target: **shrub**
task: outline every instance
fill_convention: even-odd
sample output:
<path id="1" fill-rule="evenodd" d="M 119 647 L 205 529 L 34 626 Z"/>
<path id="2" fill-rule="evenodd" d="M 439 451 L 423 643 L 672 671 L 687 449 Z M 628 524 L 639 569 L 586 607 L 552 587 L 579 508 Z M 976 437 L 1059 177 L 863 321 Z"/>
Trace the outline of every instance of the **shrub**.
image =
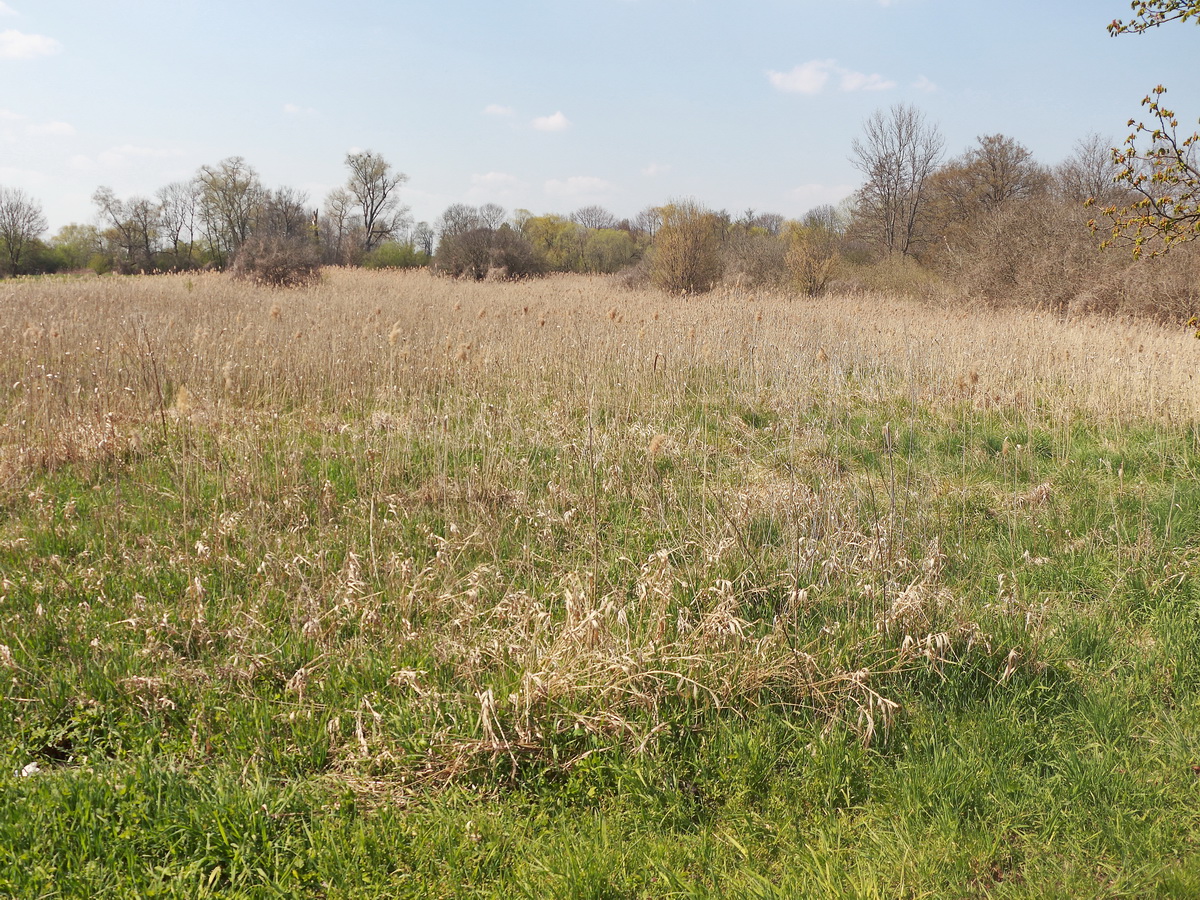
<path id="1" fill-rule="evenodd" d="M 650 264 L 651 280 L 660 290 L 675 293 L 703 293 L 711 290 L 721 281 L 723 270 L 720 249 L 720 223 L 715 215 L 693 199 L 667 205 L 662 211 L 662 225 L 656 237 Z"/>
<path id="2" fill-rule="evenodd" d="M 320 277 L 320 249 L 310 240 L 303 237 L 267 236 L 251 236 L 240 248 L 230 269 L 233 278 L 276 287 L 298 287 L 313 283 Z"/>
<path id="3" fill-rule="evenodd" d="M 735 281 L 747 287 L 778 287 L 787 281 L 789 270 L 785 260 L 788 249 L 787 241 L 758 228 L 747 230 L 738 230 L 727 237 L 722 250 L 724 276 L 727 281 Z"/>
<path id="4" fill-rule="evenodd" d="M 543 268 L 530 242 L 522 235 L 505 224 L 498 229 L 476 228 L 460 234 L 444 236 L 431 263 L 436 271 L 454 276 L 482 280 L 486 278 L 517 278 L 541 274 Z"/>
<path id="5" fill-rule="evenodd" d="M 787 269 L 798 289 L 811 297 L 817 297 L 825 291 L 831 277 L 837 256 L 836 236 L 824 228 L 799 226 L 792 230 L 786 257 Z"/>
<path id="6" fill-rule="evenodd" d="M 389 241 L 379 245 L 364 257 L 362 263 L 363 267 L 371 269 L 388 268 L 418 268 L 428 265 L 430 261 L 429 256 L 416 248 L 411 244 Z"/>

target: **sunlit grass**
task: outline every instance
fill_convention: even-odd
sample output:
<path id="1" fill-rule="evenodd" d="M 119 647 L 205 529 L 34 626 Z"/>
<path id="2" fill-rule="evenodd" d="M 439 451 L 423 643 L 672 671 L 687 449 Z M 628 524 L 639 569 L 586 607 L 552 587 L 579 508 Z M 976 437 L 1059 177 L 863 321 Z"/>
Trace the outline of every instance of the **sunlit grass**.
<path id="1" fill-rule="evenodd" d="M 940 309 L 864 295 L 807 301 L 741 292 L 685 301 L 575 277 L 512 285 L 455 283 L 422 275 L 333 271 L 319 287 L 279 294 L 204 276 L 10 283 L 0 295 L 0 721 L 0 891 L 17 896 L 728 896 L 1188 896 L 1195 887 L 1198 622 L 1193 573 L 1199 529 L 1192 377 L 1200 354 L 1188 336 L 1143 323 Z"/>

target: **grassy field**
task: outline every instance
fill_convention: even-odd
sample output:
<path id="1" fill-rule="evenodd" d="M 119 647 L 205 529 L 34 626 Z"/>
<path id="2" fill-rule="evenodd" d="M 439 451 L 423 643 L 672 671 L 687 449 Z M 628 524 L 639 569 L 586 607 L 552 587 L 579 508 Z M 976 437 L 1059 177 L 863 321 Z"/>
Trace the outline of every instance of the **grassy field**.
<path id="1" fill-rule="evenodd" d="M 331 271 L 317 287 L 284 293 L 239 286 L 217 275 L 0 282 L 0 821 L 0 897 L 1000 898 L 1200 896 L 1200 445 L 1196 340 L 1146 323 L 925 306 L 866 295 L 807 300 L 731 291 L 694 300 L 620 290 L 602 280 L 568 276 L 523 284 L 456 283 L 420 275 Z"/>

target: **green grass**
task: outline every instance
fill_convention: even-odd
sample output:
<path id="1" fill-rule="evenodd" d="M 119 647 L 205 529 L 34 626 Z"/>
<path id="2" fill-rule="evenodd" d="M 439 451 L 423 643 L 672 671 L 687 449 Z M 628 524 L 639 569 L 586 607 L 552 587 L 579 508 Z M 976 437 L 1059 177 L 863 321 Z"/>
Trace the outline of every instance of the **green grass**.
<path id="1" fill-rule="evenodd" d="M 324 398 L 322 412 L 245 408 L 224 420 L 180 415 L 148 422 L 138 446 L 94 460 L 31 467 L 0 501 L 0 813 L 0 895 L 26 898 L 111 897 L 1193 897 L 1200 889 L 1200 600 L 1194 575 L 1200 541 L 1198 446 L 1186 426 L 921 401 L 905 390 L 791 395 L 727 369 L 697 367 L 675 382 L 640 380 L 636 396 L 603 371 L 584 389 L 542 376 L 451 381 L 371 403 Z M 645 448 L 660 432 L 670 440 L 653 459 Z"/>

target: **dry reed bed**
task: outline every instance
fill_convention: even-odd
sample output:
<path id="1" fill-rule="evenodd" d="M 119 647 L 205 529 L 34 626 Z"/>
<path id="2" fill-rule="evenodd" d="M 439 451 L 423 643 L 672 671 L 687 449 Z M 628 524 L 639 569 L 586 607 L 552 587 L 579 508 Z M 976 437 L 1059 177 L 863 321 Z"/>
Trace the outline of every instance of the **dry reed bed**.
<path id="1" fill-rule="evenodd" d="M 685 299 L 625 290 L 603 280 L 569 276 L 515 284 L 453 282 L 418 273 L 400 274 L 334 270 L 317 287 L 289 292 L 255 288 L 216 275 L 11 282 L 0 287 L 0 405 L 10 430 L 16 422 L 60 428 L 72 419 L 99 421 L 107 414 L 137 418 L 173 402 L 175 389 L 184 384 L 196 402 L 217 406 L 276 410 L 310 406 L 376 408 L 394 391 L 436 390 L 445 380 L 545 386 L 576 400 L 585 393 L 612 399 L 640 387 L 674 399 L 687 387 L 680 375 L 713 366 L 737 372 L 749 392 L 768 391 L 800 401 L 814 393 L 913 394 L 932 400 L 972 398 L 979 404 L 1035 403 L 1065 412 L 1083 409 L 1106 416 L 1193 420 L 1198 409 L 1194 381 L 1200 348 L 1184 331 L 1140 321 L 1060 317 L 1021 310 L 944 308 L 872 295 L 815 299 L 737 292 Z"/>
<path id="2" fill-rule="evenodd" d="M 184 597 L 140 598 L 134 617 L 161 667 L 150 678 L 167 703 L 166 685 L 242 679 L 270 662 L 281 636 L 262 623 L 283 621 L 287 640 L 317 648 L 319 661 L 282 673 L 297 709 L 311 715 L 333 660 L 364 660 L 391 647 L 396 704 L 415 703 L 435 722 L 448 690 L 401 662 L 415 645 L 462 683 L 455 703 L 470 705 L 473 734 L 442 728 L 440 772 L 453 774 L 481 754 L 536 754 L 578 727 L 644 748 L 672 704 L 741 709 L 762 702 L 818 707 L 851 722 L 867 739 L 896 712 L 879 682 L 913 664 L 936 667 L 978 653 L 1000 681 L 1010 677 L 1018 661 L 993 635 L 1038 627 L 1033 610 L 1014 597 L 1000 597 L 984 628 L 942 584 L 937 525 L 885 512 L 854 480 L 826 471 L 819 489 L 764 462 L 774 440 L 799 453 L 823 437 L 796 427 L 806 410 L 910 400 L 949 411 L 987 407 L 1048 422 L 1084 411 L 1102 418 L 1190 424 L 1197 412 L 1192 381 L 1200 351 L 1190 336 L 1144 322 L 1057 318 L 1021 311 L 943 309 L 870 295 L 811 300 L 746 292 L 682 298 L 625 290 L 598 278 L 564 277 L 517 284 L 465 283 L 408 274 L 332 271 L 316 287 L 288 292 L 258 289 L 214 275 L 6 283 L 0 292 L 0 482 L 15 496 L 39 474 L 64 462 L 112 460 L 160 438 L 172 455 L 179 496 L 212 475 L 199 443 L 171 444 L 179 426 L 192 438 L 217 435 L 225 448 L 223 494 L 213 510 L 190 509 L 202 527 L 197 541 L 125 550 L 111 565 L 188 571 Z M 379 697 L 347 698 L 339 746 L 345 768 L 376 765 L 393 753 Z M 797 624 L 826 589 L 854 596 L 877 633 L 848 649 L 833 631 L 815 636 Z M 627 497 L 664 540 L 651 556 L 624 560 L 622 534 L 600 534 L 599 507 L 608 497 Z M 729 436 L 719 447 L 679 410 L 695 406 L 703 417 L 716 396 L 777 415 L 782 427 L 758 434 L 712 414 Z M 359 487 L 351 499 L 302 477 L 304 442 L 316 440 L 323 467 L 345 456 Z M 766 567 L 747 535 L 764 515 L 791 527 L 788 571 Z M 475 519 L 424 531 L 431 558 L 412 548 L 404 511 L 426 508 Z M 567 483 L 539 483 L 513 447 L 548 450 Z M 258 566 L 242 597 L 207 596 L 206 579 Z M 179 642 L 233 648 L 231 659 L 199 674 Z M 784 598 L 764 628 L 745 612 L 770 591 Z M 403 495 L 378 489 L 423 464 L 429 472 Z M 516 521 L 525 532 L 522 547 L 500 550 Z M 46 512 L 47 527 L 72 527 L 65 509 Z M 546 567 L 543 543 L 568 548 Z M 680 467 L 678 480 L 657 469 L 668 457 Z M 598 572 L 624 571 L 606 584 Z"/>

